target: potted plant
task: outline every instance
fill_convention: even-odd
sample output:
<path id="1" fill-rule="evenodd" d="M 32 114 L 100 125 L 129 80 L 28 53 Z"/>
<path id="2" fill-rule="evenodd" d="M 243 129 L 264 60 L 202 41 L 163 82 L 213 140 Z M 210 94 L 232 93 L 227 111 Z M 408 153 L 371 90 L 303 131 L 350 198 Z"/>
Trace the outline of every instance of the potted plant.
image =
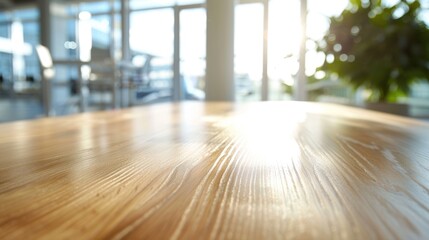
<path id="1" fill-rule="evenodd" d="M 425 23 L 420 20 L 418 16 L 421 9 L 419 1 L 403 0 L 392 6 L 386 6 L 379 0 L 351 0 L 349 7 L 343 11 L 340 16 L 330 18 L 330 26 L 324 38 L 317 43 L 318 49 L 326 54 L 324 64 L 318 69 L 325 72 L 327 77 L 334 75 L 348 83 L 356 89 L 365 89 L 370 93 L 367 100 L 371 102 L 396 102 L 398 97 L 405 96 L 409 93 L 411 85 L 415 82 L 429 79 L 429 30 Z"/>

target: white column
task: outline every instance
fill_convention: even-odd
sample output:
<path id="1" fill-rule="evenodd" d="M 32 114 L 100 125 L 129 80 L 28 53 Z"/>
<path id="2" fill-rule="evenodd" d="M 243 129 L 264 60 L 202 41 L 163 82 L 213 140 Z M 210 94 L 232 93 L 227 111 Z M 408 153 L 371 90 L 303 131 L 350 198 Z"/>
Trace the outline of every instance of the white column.
<path id="1" fill-rule="evenodd" d="M 40 33 L 40 41 L 39 39 L 40 44 L 48 48 L 52 47 L 51 46 L 51 24 L 50 5 L 50 1 L 44 0 L 38 0 L 39 19 Z M 51 96 L 51 85 L 49 81 L 45 75 L 45 73 L 41 67 L 42 85 L 42 102 L 45 116 L 49 116 L 52 115 Z"/>
<path id="2" fill-rule="evenodd" d="M 182 91 L 182 86 L 180 72 L 180 10 L 178 6 L 175 6 L 174 9 L 174 53 L 173 60 L 174 58 L 173 65 L 173 87 L 172 91 L 173 101 L 178 101 L 182 100 L 183 96 Z"/>
<path id="3" fill-rule="evenodd" d="M 117 44 L 115 40 L 115 30 L 117 22 L 115 15 L 116 10 L 115 5 L 115 0 L 110 0 L 110 9 L 111 7 L 110 16 L 110 32 L 109 37 L 110 47 L 109 51 L 111 60 L 110 65 L 114 70 L 113 71 L 113 75 L 112 98 L 112 107 L 116 109 L 116 108 L 120 107 L 120 97 L 119 99 L 120 94 L 119 93 L 122 87 L 120 82 L 120 74 L 118 69 L 116 68 L 117 64 L 117 60 L 116 52 Z"/>
<path id="4" fill-rule="evenodd" d="M 130 17 L 129 0 L 121 0 L 121 45 L 122 59 L 123 63 L 127 63 L 131 61 L 130 38 Z M 125 92 L 124 88 L 120 87 L 120 97 L 121 107 L 130 106 L 131 102 L 130 97 L 124 97 L 130 95 L 131 88 L 127 88 Z M 122 84 L 127 82 L 128 75 L 126 70 L 123 69 L 121 79 Z"/>
<path id="5" fill-rule="evenodd" d="M 206 67 L 206 101 L 235 101 L 234 73 L 234 20 L 235 0 L 207 0 L 207 44 Z"/>
<path id="6" fill-rule="evenodd" d="M 122 60 L 125 61 L 129 61 L 131 60 L 131 56 L 129 42 L 129 37 L 130 37 L 129 33 L 130 27 L 130 21 L 129 17 L 130 13 L 129 8 L 129 1 L 127 0 L 121 0 L 121 33 L 122 37 L 121 41 L 122 45 Z"/>
<path id="7" fill-rule="evenodd" d="M 298 74 L 297 79 L 294 86 L 294 94 L 295 100 L 302 101 L 308 100 L 307 99 L 307 89 L 306 91 L 307 85 L 307 78 L 305 74 L 305 67 L 306 57 L 305 59 L 306 52 L 307 30 L 307 0 L 301 0 L 301 27 L 302 31 L 301 36 L 301 43 L 299 57 L 299 70 Z"/>
<path id="8" fill-rule="evenodd" d="M 40 33 L 40 44 L 48 48 L 52 47 L 51 46 L 51 24 L 50 5 L 50 1 L 44 0 L 38 0 L 39 17 Z"/>
<path id="9" fill-rule="evenodd" d="M 262 79 L 261 100 L 265 101 L 269 100 L 269 87 L 268 66 L 268 41 L 269 11 L 269 0 L 264 0 L 263 3 L 264 7 L 264 11 L 263 38 L 263 66 Z"/>

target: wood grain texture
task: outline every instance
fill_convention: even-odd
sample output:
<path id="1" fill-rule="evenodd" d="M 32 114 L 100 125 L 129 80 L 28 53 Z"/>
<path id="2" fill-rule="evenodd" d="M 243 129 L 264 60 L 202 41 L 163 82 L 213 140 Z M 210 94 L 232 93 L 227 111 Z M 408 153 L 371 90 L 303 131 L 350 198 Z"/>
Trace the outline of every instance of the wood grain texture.
<path id="1" fill-rule="evenodd" d="M 410 119 L 341 106 L 311 103 L 283 102 L 271 102 L 240 105 L 227 103 L 190 103 L 164 104 L 109 112 L 91 113 L 59 118 L 19 122 L 0 125 L 0 239 L 429 239 L 429 124 Z"/>

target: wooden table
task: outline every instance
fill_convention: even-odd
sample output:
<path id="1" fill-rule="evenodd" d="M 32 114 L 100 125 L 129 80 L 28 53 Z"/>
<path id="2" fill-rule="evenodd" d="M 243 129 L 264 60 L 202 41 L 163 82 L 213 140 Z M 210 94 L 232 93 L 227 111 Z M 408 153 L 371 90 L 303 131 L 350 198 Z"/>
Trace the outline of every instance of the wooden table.
<path id="1" fill-rule="evenodd" d="M 336 105 L 292 102 L 270 102 L 252 104 L 200 103 L 162 104 L 116 111 L 82 114 L 66 117 L 0 124 L 0 239 L 247 239 L 429 239 L 429 124 L 415 120 Z"/>

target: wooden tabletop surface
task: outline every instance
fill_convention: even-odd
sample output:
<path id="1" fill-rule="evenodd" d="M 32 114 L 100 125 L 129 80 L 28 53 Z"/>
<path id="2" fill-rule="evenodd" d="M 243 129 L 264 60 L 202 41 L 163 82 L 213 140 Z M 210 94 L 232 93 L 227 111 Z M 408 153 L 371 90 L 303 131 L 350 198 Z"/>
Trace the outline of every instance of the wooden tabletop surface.
<path id="1" fill-rule="evenodd" d="M 276 102 L 245 104 L 191 102 L 176 104 L 162 104 L 108 112 L 90 113 L 64 117 L 0 124 L 0 239 L 240 239 L 429 239 L 429 124 L 415 120 L 341 106 L 316 103 Z"/>

